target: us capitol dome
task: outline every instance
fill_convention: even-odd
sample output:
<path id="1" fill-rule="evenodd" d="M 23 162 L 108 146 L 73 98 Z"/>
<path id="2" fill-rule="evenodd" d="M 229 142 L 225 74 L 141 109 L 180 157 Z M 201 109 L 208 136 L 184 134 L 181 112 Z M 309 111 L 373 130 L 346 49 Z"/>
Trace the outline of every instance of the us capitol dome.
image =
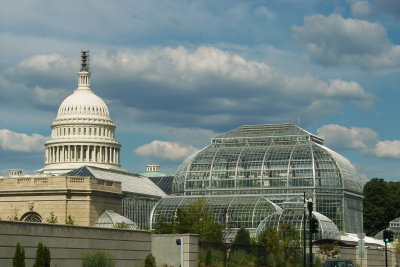
<path id="1" fill-rule="evenodd" d="M 57 116 L 51 126 L 51 136 L 45 144 L 45 157 L 44 168 L 38 171 L 47 174 L 62 174 L 85 165 L 118 170 L 120 169 L 120 151 L 121 145 L 115 138 L 115 125 L 110 116 L 108 108 L 105 102 L 98 96 L 93 91 L 90 86 L 89 55 L 88 51 L 81 51 L 81 68 L 78 74 L 78 86 L 73 93 L 64 100 L 59 108 Z"/>

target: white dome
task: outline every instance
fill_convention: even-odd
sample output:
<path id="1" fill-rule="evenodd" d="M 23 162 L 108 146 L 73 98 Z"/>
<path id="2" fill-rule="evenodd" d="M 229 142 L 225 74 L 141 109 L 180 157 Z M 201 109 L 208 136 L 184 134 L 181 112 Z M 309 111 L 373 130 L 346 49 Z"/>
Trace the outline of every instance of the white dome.
<path id="1" fill-rule="evenodd" d="M 99 119 L 105 119 L 110 120 L 109 111 L 107 106 L 104 101 L 90 90 L 81 90 L 77 89 L 73 94 L 69 96 L 63 101 L 58 110 L 57 119 L 80 118 L 87 117 Z"/>
<path id="2" fill-rule="evenodd" d="M 86 165 L 110 169 L 120 169 L 120 144 L 115 138 L 115 125 L 110 117 L 108 108 L 105 102 L 91 90 L 90 83 L 90 73 L 88 67 L 88 51 L 82 51 L 82 65 L 81 69 L 78 73 L 78 86 L 76 90 L 62 102 L 59 108 L 57 116 L 51 126 L 52 131 L 51 136 L 45 143 L 46 152 L 45 161 L 45 168 L 39 171 L 48 174 L 61 174 Z"/>

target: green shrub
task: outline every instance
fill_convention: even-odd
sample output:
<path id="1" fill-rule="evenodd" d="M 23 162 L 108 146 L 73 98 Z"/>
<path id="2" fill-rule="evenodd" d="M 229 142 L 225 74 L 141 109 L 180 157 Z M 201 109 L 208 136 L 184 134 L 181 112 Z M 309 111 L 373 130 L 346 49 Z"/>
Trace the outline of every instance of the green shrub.
<path id="1" fill-rule="evenodd" d="M 84 255 L 82 262 L 82 267 L 113 267 L 115 266 L 115 262 L 111 255 L 105 252 L 101 251 L 92 251 Z"/>
<path id="2" fill-rule="evenodd" d="M 69 214 L 66 220 L 65 219 L 65 224 L 71 225 L 75 225 L 75 223 L 74 218 L 70 215 Z"/>
<path id="3" fill-rule="evenodd" d="M 50 265 L 51 258 L 49 249 L 40 242 L 38 245 L 34 267 L 49 267 Z"/>
<path id="4" fill-rule="evenodd" d="M 13 261 L 13 267 L 25 267 L 25 252 L 23 246 L 22 248 L 18 242 L 17 245 L 14 256 Z"/>
<path id="5" fill-rule="evenodd" d="M 156 263 L 155 258 L 152 254 L 148 254 L 145 259 L 145 267 L 156 267 Z"/>

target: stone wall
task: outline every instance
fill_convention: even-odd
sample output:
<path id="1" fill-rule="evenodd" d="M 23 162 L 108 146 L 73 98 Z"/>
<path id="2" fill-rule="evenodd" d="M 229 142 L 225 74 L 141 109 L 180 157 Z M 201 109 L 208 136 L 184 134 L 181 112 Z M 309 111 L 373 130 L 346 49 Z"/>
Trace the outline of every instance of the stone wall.
<path id="1" fill-rule="evenodd" d="M 95 250 L 101 250 L 107 252 L 115 259 L 116 267 L 143 267 L 145 256 L 151 253 L 151 233 L 147 231 L 138 231 L 75 226 L 20 222 L 0 221 L 0 266 L 12 266 L 12 259 L 14 255 L 16 244 L 19 243 L 24 247 L 26 256 L 26 266 L 33 266 L 37 248 L 39 242 L 41 242 L 49 248 L 51 255 L 51 266 L 64 267 L 72 267 L 81 266 L 82 258 L 85 253 Z"/>
<path id="2" fill-rule="evenodd" d="M 4 178 L 0 178 L 0 219 L 7 220 L 7 219 L 22 220 L 27 213 L 35 213 L 41 217 L 44 223 L 52 211 L 57 218 L 59 223 L 64 223 L 68 216 L 72 216 L 76 225 L 92 226 L 99 215 L 106 209 L 110 209 L 121 214 L 121 202 L 122 196 L 121 183 L 117 182 L 87 177 L 47 176 L 19 176 L 21 177 Z"/>

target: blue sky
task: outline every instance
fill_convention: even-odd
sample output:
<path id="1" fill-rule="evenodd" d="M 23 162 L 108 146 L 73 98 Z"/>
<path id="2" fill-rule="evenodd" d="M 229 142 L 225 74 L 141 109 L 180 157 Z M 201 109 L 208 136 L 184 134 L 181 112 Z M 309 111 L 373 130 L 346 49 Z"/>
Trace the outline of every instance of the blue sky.
<path id="1" fill-rule="evenodd" d="M 122 144 L 122 167 L 137 174 L 145 171 L 145 164 L 160 164 L 163 172 L 173 173 L 185 157 L 208 144 L 210 137 L 246 124 L 293 123 L 325 139 L 326 145 L 348 158 L 365 177 L 379 177 L 400 181 L 400 126 L 397 122 L 400 76 L 400 0 L 348 1 L 279 0 L 273 1 L 153 1 L 116 1 L 94 0 L 88 1 L 0 0 L 0 170 L 3 175 L 11 168 L 20 168 L 29 173 L 43 166 L 44 142 L 50 134 L 50 125 L 62 100 L 76 89 L 80 50 L 89 48 L 91 57 L 92 89 L 108 103 L 112 118 L 117 126 L 117 138 Z"/>

